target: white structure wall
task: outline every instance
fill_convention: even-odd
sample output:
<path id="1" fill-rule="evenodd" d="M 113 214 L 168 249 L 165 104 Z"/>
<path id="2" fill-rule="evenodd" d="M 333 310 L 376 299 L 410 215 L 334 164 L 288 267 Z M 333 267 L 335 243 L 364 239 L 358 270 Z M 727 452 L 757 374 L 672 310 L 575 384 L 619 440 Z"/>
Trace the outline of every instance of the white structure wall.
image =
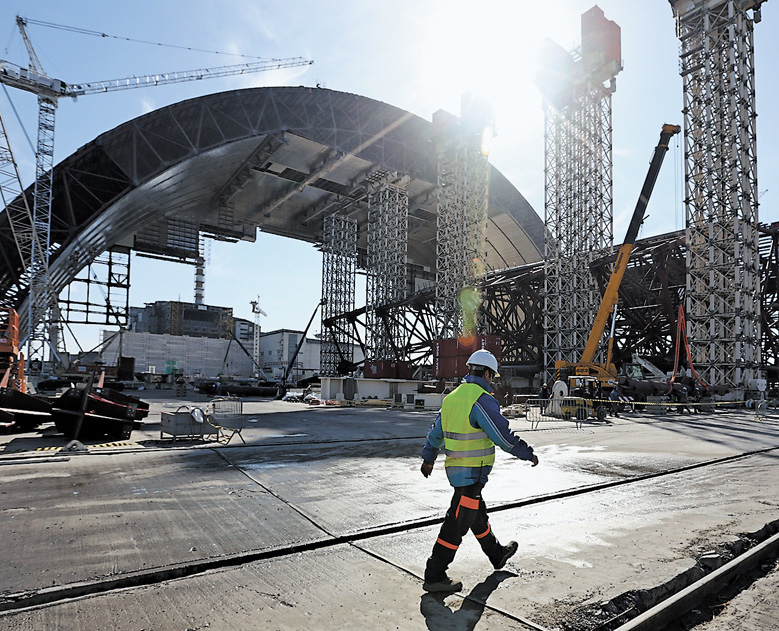
<path id="1" fill-rule="evenodd" d="M 202 337 L 174 336 L 167 334 L 140 333 L 131 331 L 122 334 L 122 355 L 135 358 L 135 372 L 154 372 L 162 374 L 180 370 L 188 376 L 217 377 L 220 373 L 242 377 L 251 377 L 254 371 L 252 361 L 235 341 Z M 269 378 L 280 380 L 301 338 L 303 332 L 284 329 L 263 334 L 260 339 L 260 365 Z M 307 338 L 299 353 L 288 380 L 292 382 L 319 373 L 321 340 Z M 119 353 L 119 335 L 104 348 L 103 359 L 109 364 L 117 364 Z M 103 341 L 114 335 L 114 331 L 103 330 L 102 336 Z M 359 348 L 354 348 L 355 361 L 360 361 L 362 357 Z M 244 341 L 244 345 L 251 354 L 251 349 Z"/>
<path id="2" fill-rule="evenodd" d="M 252 370 L 252 362 L 234 341 L 228 349 L 229 340 L 203 337 L 176 336 L 165 334 L 126 332 L 121 335 L 122 355 L 126 357 L 135 357 L 135 372 L 153 372 L 163 374 L 180 370 L 188 376 L 217 377 L 220 373 L 250 377 Z M 108 364 L 114 364 L 119 358 L 119 336 L 117 336 L 104 348 L 103 357 Z M 112 331 L 102 331 L 103 341 L 116 333 Z"/>

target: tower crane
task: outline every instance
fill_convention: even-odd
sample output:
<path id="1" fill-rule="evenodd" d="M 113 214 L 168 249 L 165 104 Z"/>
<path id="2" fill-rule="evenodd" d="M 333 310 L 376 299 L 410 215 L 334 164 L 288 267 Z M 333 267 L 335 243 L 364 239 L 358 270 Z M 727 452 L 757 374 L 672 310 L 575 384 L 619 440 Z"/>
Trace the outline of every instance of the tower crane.
<path id="1" fill-rule="evenodd" d="M 257 296 L 257 300 L 250 301 L 250 302 L 254 316 L 253 345 L 253 356 L 256 366 L 259 367 L 260 351 L 260 340 L 261 336 L 260 319 L 261 315 L 267 317 L 267 313 L 259 306 L 259 296 Z"/>
<path id="2" fill-rule="evenodd" d="M 79 96 L 229 76 L 309 65 L 314 62 L 300 57 L 263 60 L 219 67 L 127 77 L 120 79 L 79 84 L 71 83 L 46 75 L 26 30 L 28 20 L 16 15 L 16 23 L 24 43 L 29 60 L 27 68 L 0 58 L 0 83 L 35 94 L 38 98 L 39 114 L 36 155 L 36 169 L 31 226 L 22 213 L 9 213 L 15 232 L 22 234 L 32 231 L 41 247 L 28 248 L 28 259 L 22 260 L 30 273 L 26 340 L 28 361 L 38 356 L 42 361 L 45 345 L 51 346 L 45 316 L 56 303 L 46 272 L 50 247 L 50 228 L 52 196 L 55 116 L 58 100 L 64 97 L 75 98 Z"/>

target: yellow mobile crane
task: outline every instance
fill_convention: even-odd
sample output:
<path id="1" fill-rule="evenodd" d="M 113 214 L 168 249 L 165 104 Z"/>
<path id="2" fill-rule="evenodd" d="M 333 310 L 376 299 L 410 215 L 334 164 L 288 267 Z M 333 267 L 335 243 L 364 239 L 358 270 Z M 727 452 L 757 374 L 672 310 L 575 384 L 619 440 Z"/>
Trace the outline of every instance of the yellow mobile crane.
<path id="1" fill-rule="evenodd" d="M 593 325 L 580 360 L 576 362 L 555 361 L 556 379 L 566 380 L 572 385 L 578 386 L 586 382 L 594 382 L 610 390 L 617 385 L 617 368 L 612 362 L 612 356 L 614 325 L 609 339 L 606 364 L 594 362 L 595 354 L 606 327 L 610 313 L 616 311 L 619 295 L 619 289 L 640 228 L 643 222 L 645 211 L 671 138 L 682 130 L 679 126 L 663 124 L 659 142 L 655 150 L 624 241 L 620 249 Z"/>

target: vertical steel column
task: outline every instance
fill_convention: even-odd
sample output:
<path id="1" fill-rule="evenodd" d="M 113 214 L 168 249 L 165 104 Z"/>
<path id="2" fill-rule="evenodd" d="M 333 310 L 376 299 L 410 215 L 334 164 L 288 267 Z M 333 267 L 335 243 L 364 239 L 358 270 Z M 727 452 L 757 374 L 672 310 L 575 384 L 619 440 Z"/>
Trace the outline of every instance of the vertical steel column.
<path id="1" fill-rule="evenodd" d="M 355 302 L 355 283 L 357 248 L 357 220 L 337 214 L 332 214 L 324 218 L 322 243 L 323 263 L 322 297 L 324 301 L 322 312 L 322 332 L 328 332 L 321 346 L 321 375 L 326 376 L 338 375 L 341 361 L 351 362 L 353 358 L 353 349 L 349 332 L 338 328 L 325 329 L 324 322 L 328 319 L 353 310 Z"/>
<path id="2" fill-rule="evenodd" d="M 55 118 L 57 102 L 39 95 L 39 120 L 36 156 L 36 179 L 34 192 L 33 229 L 40 248 L 33 248 L 30 264 L 30 279 L 28 304 L 27 341 L 27 362 L 37 360 L 44 361 L 45 349 L 49 341 L 49 326 L 58 326 L 51 318 L 58 310 L 52 311 L 51 307 L 56 298 L 51 289 L 48 277 L 48 257 L 50 246 L 50 234 L 53 164 Z M 30 364 L 32 374 L 38 371 Z M 56 350 L 51 346 L 52 353 L 56 356 Z"/>
<path id="3" fill-rule="evenodd" d="M 586 83 L 569 105 L 560 108 L 545 102 L 545 252 L 544 365 L 552 367 L 556 360 L 574 362 L 579 360 L 601 300 L 600 292 L 590 269 L 590 264 L 612 246 L 613 237 L 611 96 L 614 91 L 614 83 L 607 87 Z"/>
<path id="4" fill-rule="evenodd" d="M 459 129 L 454 138 L 438 143 L 437 229 L 436 308 L 440 320 L 439 333 L 440 338 L 449 338 L 464 334 L 479 333 L 478 310 L 480 306 L 476 289 L 477 280 L 486 272 L 486 229 L 489 189 L 489 163 L 480 146 L 481 135 L 469 133 L 464 129 Z"/>
<path id="5" fill-rule="evenodd" d="M 397 308 L 388 310 L 380 315 L 376 308 L 404 299 L 406 294 L 406 264 L 408 240 L 408 191 L 404 188 L 407 177 L 393 184 L 385 177 L 375 182 L 375 188 L 368 196 L 368 206 L 366 308 L 366 348 L 369 359 L 403 360 L 405 341 L 401 339 L 403 331 L 397 317 Z"/>
<path id="6" fill-rule="evenodd" d="M 685 190 L 687 258 L 687 333 L 696 369 L 708 383 L 725 384 L 740 391 L 760 376 L 761 354 L 758 219 L 753 23 L 746 10 L 754 10 L 754 22 L 759 21 L 760 0 L 727 0 L 720 2 L 684 0 L 672 3 L 681 44 L 680 69 L 684 86 Z"/>

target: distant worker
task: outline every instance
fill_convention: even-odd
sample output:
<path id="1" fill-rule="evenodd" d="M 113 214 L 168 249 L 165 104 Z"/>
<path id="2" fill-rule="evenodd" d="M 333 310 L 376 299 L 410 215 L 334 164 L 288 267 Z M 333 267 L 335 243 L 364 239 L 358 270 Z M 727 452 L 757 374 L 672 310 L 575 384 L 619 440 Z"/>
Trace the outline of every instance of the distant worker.
<path id="1" fill-rule="evenodd" d="M 620 404 L 619 387 L 615 386 L 611 391 L 609 395 L 609 399 L 611 402 L 611 414 L 615 416 L 615 417 L 619 417 L 618 412 Z"/>
<path id="2" fill-rule="evenodd" d="M 501 416 L 498 401 L 490 394 L 494 378 L 499 376 L 497 358 L 487 350 L 478 350 L 471 355 L 467 362 L 469 373 L 458 387 L 444 398 L 441 411 L 429 432 L 422 453 L 421 473 L 427 478 L 432 473 L 438 453 L 443 448 L 446 455 L 445 468 L 450 485 L 454 488 L 453 496 L 437 539 L 426 565 L 423 588 L 430 592 L 453 592 L 462 589 L 462 582 L 449 579 L 447 571 L 465 534 L 471 530 L 495 569 L 501 569 L 517 550 L 518 544 L 512 540 L 506 547 L 500 544 L 491 529 L 482 492 L 494 464 L 495 444 L 520 459 L 530 461 L 534 467 L 539 461 L 530 446 L 513 433 L 506 418 Z"/>
<path id="3" fill-rule="evenodd" d="M 538 398 L 540 399 L 540 404 L 541 414 L 544 414 L 548 404 L 548 400 L 550 399 L 550 393 L 547 382 L 543 384 L 539 392 Z"/>
<path id="4" fill-rule="evenodd" d="M 690 409 L 688 405 L 688 394 L 687 387 L 683 387 L 681 391 L 678 392 L 676 397 L 678 404 L 678 413 L 690 413 Z"/>
<path id="5" fill-rule="evenodd" d="M 699 404 L 701 399 L 701 392 L 699 386 L 696 384 L 690 398 L 692 412 L 696 414 L 700 413 L 700 408 Z"/>

